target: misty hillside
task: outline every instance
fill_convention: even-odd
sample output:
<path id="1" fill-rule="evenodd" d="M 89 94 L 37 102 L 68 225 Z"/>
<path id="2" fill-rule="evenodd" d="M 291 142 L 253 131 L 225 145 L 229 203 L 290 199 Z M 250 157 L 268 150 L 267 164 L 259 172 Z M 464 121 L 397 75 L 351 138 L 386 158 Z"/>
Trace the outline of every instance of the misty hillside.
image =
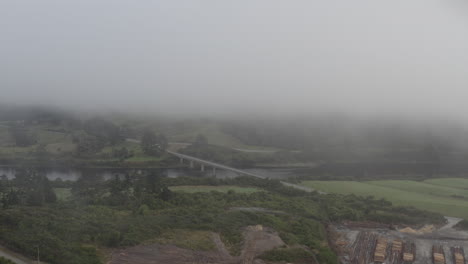
<path id="1" fill-rule="evenodd" d="M 0 264 L 306 264 L 467 264 L 468 255 L 468 0 L 316 1 L 253 0 L 219 1 L 42 0 L 38 1 L 0 0 Z"/>

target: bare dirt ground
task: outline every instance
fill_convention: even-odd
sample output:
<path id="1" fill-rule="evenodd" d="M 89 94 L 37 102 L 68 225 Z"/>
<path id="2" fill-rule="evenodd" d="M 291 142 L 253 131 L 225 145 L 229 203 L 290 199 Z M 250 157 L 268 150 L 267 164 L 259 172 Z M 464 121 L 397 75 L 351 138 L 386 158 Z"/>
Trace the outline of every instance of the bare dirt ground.
<path id="1" fill-rule="evenodd" d="M 284 243 L 278 235 L 274 232 L 265 230 L 262 226 L 250 226 L 245 229 L 244 235 L 245 240 L 244 247 L 241 254 L 242 264 L 250 264 L 254 263 L 254 259 L 259 255 L 264 252 L 284 245 Z"/>
<path id="2" fill-rule="evenodd" d="M 427 264 L 432 263 L 432 246 L 442 246 L 446 257 L 446 264 L 453 264 L 452 255 L 450 247 L 461 247 L 465 249 L 465 259 L 468 260 L 468 236 L 468 232 L 461 231 L 453 229 L 453 226 L 462 219 L 447 217 L 447 224 L 437 229 L 428 227 L 418 230 L 414 230 L 417 232 L 401 232 L 402 229 L 408 231 L 410 228 L 402 228 L 395 230 L 390 228 L 380 227 L 360 227 L 340 225 L 331 226 L 331 234 L 334 238 L 337 251 L 340 256 L 341 263 L 345 264 L 352 263 L 351 252 L 356 249 L 352 246 L 361 232 L 368 232 L 377 236 L 387 239 L 390 248 L 392 242 L 398 240 L 409 244 L 413 243 L 416 246 L 415 259 L 412 263 L 417 264 Z M 373 247 L 367 247 L 366 250 L 370 251 L 369 254 L 373 255 Z M 388 259 L 390 255 L 387 255 L 386 263 L 390 263 Z M 372 260 L 361 263 L 373 263 Z"/>
<path id="3" fill-rule="evenodd" d="M 256 258 L 264 252 L 275 248 L 284 245 L 284 243 L 275 231 L 259 226 L 248 226 L 244 232 L 244 245 L 240 256 L 231 256 L 220 238 L 218 234 L 213 234 L 212 238 L 216 249 L 208 251 L 198 251 L 187 249 L 177 247 L 173 245 L 163 245 L 157 244 L 145 245 L 141 245 L 129 248 L 116 250 L 112 252 L 110 260 L 107 264 L 203 264 L 260 264 L 266 263 Z"/>

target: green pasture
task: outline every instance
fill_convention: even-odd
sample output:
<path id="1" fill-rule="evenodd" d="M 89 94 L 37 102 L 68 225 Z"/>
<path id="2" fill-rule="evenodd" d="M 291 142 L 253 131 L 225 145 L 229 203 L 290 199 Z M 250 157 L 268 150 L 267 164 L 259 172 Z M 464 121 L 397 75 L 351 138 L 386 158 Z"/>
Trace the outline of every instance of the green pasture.
<path id="1" fill-rule="evenodd" d="M 419 182 L 420 181 L 393 180 L 360 182 L 352 181 L 308 181 L 302 182 L 302 185 L 329 193 L 352 194 L 363 196 L 373 196 L 376 198 L 383 198 L 391 202 L 396 205 L 409 206 L 413 206 L 417 208 L 440 213 L 449 216 L 459 217 L 468 219 L 468 192 L 465 188 L 468 183 L 468 180 L 464 179 L 446 178 L 448 179 L 436 179 Z M 465 183 L 465 185 L 461 184 L 457 185 L 456 183 Z"/>

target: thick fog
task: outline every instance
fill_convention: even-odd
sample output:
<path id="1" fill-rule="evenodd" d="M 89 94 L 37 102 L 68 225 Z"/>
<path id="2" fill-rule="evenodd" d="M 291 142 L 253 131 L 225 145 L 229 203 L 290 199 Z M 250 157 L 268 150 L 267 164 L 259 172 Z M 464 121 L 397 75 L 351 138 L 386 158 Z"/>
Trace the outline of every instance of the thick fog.
<path id="1" fill-rule="evenodd" d="M 271 0 L 259 1 L 124 1 L 108 0 L 42 1 L 1 0 L 0 8 L 0 102 L 18 104 L 36 103 L 70 107 L 198 113 L 225 113 L 246 111 L 294 113 L 333 112 L 421 115 L 448 115 L 465 117 L 468 110 L 468 8 L 462 0 L 403 0 L 381 1 L 369 0 L 275 1 Z"/>

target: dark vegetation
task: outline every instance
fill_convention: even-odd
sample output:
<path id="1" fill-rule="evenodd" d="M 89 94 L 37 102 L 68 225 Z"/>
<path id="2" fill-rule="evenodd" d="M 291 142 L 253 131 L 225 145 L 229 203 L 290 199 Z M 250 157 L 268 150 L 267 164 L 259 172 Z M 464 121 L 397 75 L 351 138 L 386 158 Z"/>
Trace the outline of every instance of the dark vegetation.
<path id="1" fill-rule="evenodd" d="M 208 140 L 204 135 L 199 134 L 192 145 L 180 150 L 181 154 L 182 153 L 203 159 L 220 163 L 240 168 L 247 168 L 257 166 L 269 166 L 277 164 L 289 164 L 301 162 L 307 162 L 308 160 L 300 153 L 292 151 L 282 150 L 272 152 L 260 153 L 243 152 L 231 148 L 209 144 Z"/>
<path id="2" fill-rule="evenodd" d="M 164 151 L 167 147 L 168 145 L 168 141 L 164 134 L 161 134 L 157 135 L 152 131 L 147 129 L 143 133 L 143 135 L 141 141 L 141 146 L 142 150 L 145 154 L 150 155 L 158 156 L 162 155 Z"/>
<path id="3" fill-rule="evenodd" d="M 0 183 L 0 193 L 1 203 L 3 208 L 9 208 L 10 206 L 19 205 L 40 206 L 46 203 L 52 203 L 56 202 L 57 198 L 49 180 L 44 175 L 32 170 L 19 170 L 16 174 L 15 180 L 8 180 L 4 177 Z"/>
<path id="4" fill-rule="evenodd" d="M 457 229 L 464 230 L 468 230 L 468 220 L 464 219 L 458 223 L 454 226 Z"/>
<path id="5" fill-rule="evenodd" d="M 260 258 L 268 261 L 281 261 L 290 262 L 303 261 L 307 261 L 311 263 L 314 261 L 314 254 L 309 251 L 303 248 L 298 247 L 294 247 L 292 248 L 279 248 L 268 251 L 264 253 L 260 256 Z"/>
<path id="6" fill-rule="evenodd" d="M 36 143 L 37 139 L 36 141 L 35 135 L 31 134 L 27 129 L 27 127 L 22 124 L 13 123 L 10 127 L 9 131 L 13 139 L 16 146 L 23 147 L 27 147 L 32 145 Z"/>
<path id="7" fill-rule="evenodd" d="M 446 173 L 466 173 L 468 169 L 465 161 L 468 156 L 467 133 L 466 128 L 450 122 L 422 121 L 418 123 L 401 120 L 359 120 L 336 116 L 289 119 L 285 121 L 269 120 L 233 121 L 223 122 L 222 131 L 240 140 L 246 144 L 274 147 L 301 151 L 295 159 L 314 161 L 323 165 L 318 169 L 312 172 L 316 174 L 341 175 L 350 172 L 351 176 L 365 177 L 369 175 L 380 175 L 413 173 L 429 177 Z"/>
<path id="8" fill-rule="evenodd" d="M 220 146 L 210 145 L 206 143 L 202 145 L 198 144 L 194 144 L 183 149 L 180 152 L 184 154 L 194 156 L 203 159 L 216 162 L 227 165 L 240 168 L 246 168 L 251 167 L 255 165 L 255 159 L 253 158 L 247 153 L 240 152 L 232 149 Z"/>
<path id="9" fill-rule="evenodd" d="M 14 264 L 16 263 L 12 261 L 0 256 L 0 264 Z"/>
<path id="10" fill-rule="evenodd" d="M 353 196 L 325 195 L 303 192 L 284 186 L 278 181 L 242 177 L 224 180 L 212 178 L 164 178 L 156 173 L 144 174 L 128 173 L 124 178 L 105 181 L 93 174 L 85 175 L 76 182 L 49 181 L 33 170 L 27 170 L 15 180 L 2 179 L 2 198 L 8 197 L 10 193 L 25 194 L 19 199 L 2 199 L 2 209 L 0 213 L 0 239 L 4 245 L 34 258 L 37 248 L 40 248 L 42 259 L 50 263 L 102 263 L 101 249 L 136 245 L 155 238 L 170 230 L 180 229 L 213 231 L 220 233 L 223 240 L 233 253 L 238 254 L 242 242 L 241 229 L 248 225 L 261 224 L 275 229 L 288 246 L 303 245 L 323 263 L 337 263 L 334 254 L 326 245 L 327 240 L 324 225 L 330 221 L 353 220 L 370 220 L 388 223 L 440 223 L 444 218 L 437 214 L 425 212 L 411 208 L 394 207 L 387 201 Z M 247 194 L 232 192 L 187 193 L 171 192 L 168 187 L 179 185 L 232 185 L 257 187 L 266 191 Z M 57 200 L 50 192 L 51 188 L 71 188 L 72 196 L 67 201 Z M 287 213 L 279 214 L 230 210 L 231 207 L 262 207 Z M 301 252 L 280 251 L 267 256 L 274 258 L 293 258 L 302 256 Z M 27 197 L 40 197 L 40 203 L 34 202 Z"/>

